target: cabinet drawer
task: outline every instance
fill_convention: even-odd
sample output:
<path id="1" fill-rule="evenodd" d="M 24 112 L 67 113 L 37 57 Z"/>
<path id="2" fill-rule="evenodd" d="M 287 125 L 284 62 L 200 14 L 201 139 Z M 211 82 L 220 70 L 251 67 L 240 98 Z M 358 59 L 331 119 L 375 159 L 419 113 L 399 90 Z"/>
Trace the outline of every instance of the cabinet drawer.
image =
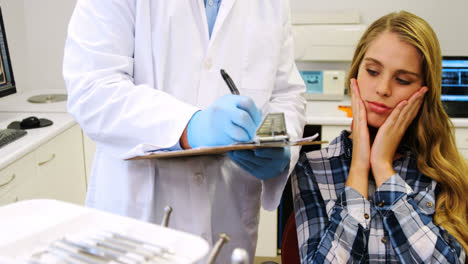
<path id="1" fill-rule="evenodd" d="M 19 199 L 23 199 L 23 194 L 19 195 L 16 193 L 24 189 L 29 189 L 28 187 L 34 180 L 35 176 L 34 157 L 33 153 L 30 153 L 12 164 L 6 167 L 0 171 L 0 204 L 5 204 Z M 34 194 L 34 189 L 32 189 L 31 198 Z"/>
<path id="2" fill-rule="evenodd" d="M 86 192 L 86 186 L 84 162 L 83 152 L 81 131 L 78 125 L 75 126 L 65 131 L 36 150 L 37 181 L 38 180 L 37 184 L 40 188 L 40 192 L 38 198 L 44 198 L 60 200 L 80 204 L 84 204 Z"/>
<path id="3" fill-rule="evenodd" d="M 34 182 L 29 179 L 25 181 L 20 183 L 15 186 L 8 192 L 3 195 L 0 196 L 0 206 L 19 201 L 24 200 L 35 199 L 36 197 L 37 187 L 34 183 Z"/>
<path id="4" fill-rule="evenodd" d="M 19 201 L 19 197 L 17 196 L 15 191 L 12 191 L 12 192 L 0 195 L 0 206 L 6 205 L 12 203 Z M 12 189 L 15 190 L 15 188 Z"/>

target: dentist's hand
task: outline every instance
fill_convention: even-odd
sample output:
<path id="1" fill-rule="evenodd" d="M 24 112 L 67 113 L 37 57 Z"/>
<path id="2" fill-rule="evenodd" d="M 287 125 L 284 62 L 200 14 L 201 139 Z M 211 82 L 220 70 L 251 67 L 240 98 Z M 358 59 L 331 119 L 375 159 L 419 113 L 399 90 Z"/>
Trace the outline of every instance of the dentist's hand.
<path id="1" fill-rule="evenodd" d="M 192 117 L 187 127 L 187 137 L 190 147 L 194 148 L 204 146 L 210 146 L 227 145 L 238 142 L 246 142 L 254 139 L 256 129 L 260 123 L 262 116 L 261 112 L 255 105 L 254 101 L 248 97 L 236 95 L 225 95 L 217 100 L 211 105 L 207 109 L 196 112 Z"/>
<path id="2" fill-rule="evenodd" d="M 283 172 L 290 162 L 290 150 L 289 146 L 284 148 L 267 148 L 251 150 L 247 150 L 229 151 L 228 155 L 237 165 L 245 170 L 257 178 L 262 180 L 266 180 L 278 176 L 282 172 Z"/>

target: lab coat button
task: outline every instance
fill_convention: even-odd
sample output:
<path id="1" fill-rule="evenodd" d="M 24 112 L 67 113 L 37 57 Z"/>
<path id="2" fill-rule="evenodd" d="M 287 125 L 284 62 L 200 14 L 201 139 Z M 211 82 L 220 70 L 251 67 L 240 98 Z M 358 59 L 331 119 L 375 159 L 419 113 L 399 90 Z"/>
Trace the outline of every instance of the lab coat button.
<path id="1" fill-rule="evenodd" d="M 206 59 L 205 63 L 205 67 L 207 70 L 211 69 L 212 65 L 212 60 L 210 59 Z"/>
<path id="2" fill-rule="evenodd" d="M 198 172 L 196 173 L 195 173 L 194 177 L 194 181 L 197 185 L 201 185 L 203 183 L 204 179 L 204 175 L 202 173 Z"/>

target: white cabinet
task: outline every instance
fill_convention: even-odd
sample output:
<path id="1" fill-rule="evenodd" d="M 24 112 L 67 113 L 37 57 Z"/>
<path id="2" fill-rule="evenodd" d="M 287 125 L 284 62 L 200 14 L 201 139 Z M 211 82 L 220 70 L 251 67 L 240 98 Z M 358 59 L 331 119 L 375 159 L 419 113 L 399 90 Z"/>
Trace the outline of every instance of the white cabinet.
<path id="1" fill-rule="evenodd" d="M 0 205 L 22 200 L 37 198 L 44 198 L 61 200 L 78 204 L 84 204 L 86 189 L 84 158 L 81 131 L 78 125 L 74 125 L 37 148 L 0 171 Z"/>
<path id="2" fill-rule="evenodd" d="M 35 174 L 35 169 L 34 165 L 35 161 L 34 153 L 30 153 L 25 156 L 14 163 L 8 166 L 0 171 L 0 205 L 3 205 L 25 199 L 30 199 L 34 197 L 36 193 L 34 186 L 33 181 Z"/>
<path id="3" fill-rule="evenodd" d="M 60 134 L 48 142 L 43 145 L 35 151 L 36 157 L 36 166 L 37 174 L 35 180 L 39 189 L 38 198 L 46 198 L 66 201 L 78 204 L 84 204 L 86 192 L 86 185 L 83 148 L 81 130 L 78 124 Z"/>

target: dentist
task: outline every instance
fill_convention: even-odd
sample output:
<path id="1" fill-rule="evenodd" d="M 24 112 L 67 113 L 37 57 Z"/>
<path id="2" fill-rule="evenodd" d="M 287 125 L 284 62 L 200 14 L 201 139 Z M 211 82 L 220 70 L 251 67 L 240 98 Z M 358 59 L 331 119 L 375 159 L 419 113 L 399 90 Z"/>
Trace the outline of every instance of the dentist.
<path id="1" fill-rule="evenodd" d="M 162 1 L 140 0 L 78 0 L 69 25 L 64 57 L 63 72 L 68 92 L 68 109 L 88 136 L 97 144 L 86 200 L 87 206 L 155 223 L 160 223 L 166 204 L 174 208 L 169 227 L 202 236 L 213 246 L 221 232 L 227 233 L 231 238 L 218 256 L 218 263 L 227 263 L 233 249 L 239 247 L 246 249 L 252 260 L 256 245 L 260 205 L 271 211 L 278 206 L 285 183 L 298 158 L 298 149 L 292 148 L 231 152 L 227 155 L 161 160 L 126 161 L 121 157 L 142 143 L 175 150 L 206 146 L 222 145 L 251 140 L 263 116 L 270 112 L 285 112 L 288 131 L 292 138 L 302 137 L 305 120 L 305 102 L 300 94 L 306 90 L 294 62 L 289 4 L 288 0 L 253 1 L 249 0 L 178 0 Z M 239 89 L 241 95 L 231 95 L 220 74 L 220 69 L 226 69 Z"/>

